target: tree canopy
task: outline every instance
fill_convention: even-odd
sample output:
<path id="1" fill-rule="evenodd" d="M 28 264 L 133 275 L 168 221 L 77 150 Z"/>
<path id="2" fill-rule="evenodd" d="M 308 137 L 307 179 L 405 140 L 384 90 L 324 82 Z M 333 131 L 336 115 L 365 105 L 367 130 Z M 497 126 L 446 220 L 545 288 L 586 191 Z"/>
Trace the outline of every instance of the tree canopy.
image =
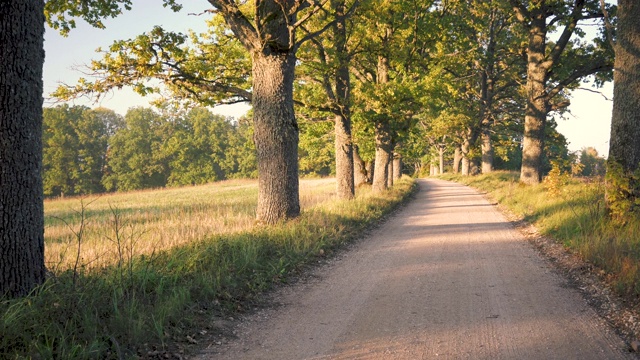
<path id="1" fill-rule="evenodd" d="M 522 182 L 536 182 L 550 167 L 550 161 L 558 156 L 566 159 L 566 140 L 557 133 L 550 116 L 567 109 L 570 91 L 591 75 L 597 85 L 610 80 L 613 55 L 603 20 L 605 11 L 615 17 L 615 6 L 609 5 L 602 11 L 598 0 L 572 2 L 559 0 L 423 1 L 326 1 L 291 1 L 276 9 L 270 1 L 245 2 L 213 1 L 208 31 L 201 34 L 172 32 L 157 26 L 134 38 L 121 40 L 99 50 L 101 57 L 89 65 L 89 76 L 76 83 L 60 87 L 54 94 L 63 99 L 89 94 L 100 95 L 111 89 L 129 86 L 140 94 L 161 93 L 167 101 L 193 107 L 252 100 L 254 108 L 253 136 L 256 141 L 256 162 L 276 149 L 260 141 L 274 131 L 292 143 L 277 152 L 295 153 L 295 160 L 287 160 L 270 179 L 293 177 L 291 163 L 296 162 L 295 174 L 355 172 L 341 163 L 375 163 L 367 175 L 378 191 L 390 186 L 392 159 L 404 156 L 420 168 L 427 161 L 437 161 L 440 171 L 461 169 L 464 174 L 521 166 Z M 171 147 L 200 149 L 203 145 L 191 139 L 199 130 L 183 122 L 181 136 L 157 151 L 164 152 L 164 167 L 174 166 L 188 174 L 199 168 L 213 180 L 223 173 L 235 174 L 238 164 L 230 165 L 207 156 L 188 166 L 178 155 L 166 155 Z M 285 69 L 288 59 L 268 72 L 285 71 L 294 83 L 291 99 L 255 101 L 262 83 L 255 76 L 270 65 L 262 60 L 277 53 L 293 55 L 295 71 Z M 78 12 L 59 1 L 47 5 L 57 17 L 48 16 L 51 24 L 65 31 L 73 27 L 73 18 L 79 16 L 99 27 L 99 18 L 114 16 L 132 6 L 130 1 L 113 0 L 97 4 L 103 8 Z M 191 175 L 165 175 L 167 184 L 188 183 Z M 269 105 L 289 103 L 297 104 L 294 112 L 286 106 L 277 111 Z M 599 30 L 593 39 L 587 37 L 586 24 Z M 350 181 L 347 174 L 341 192 L 348 198 Z M 335 152 L 323 148 L 327 141 L 335 141 Z M 165 0 L 165 5 L 179 11 L 179 3 Z M 334 127 L 319 123 L 334 120 Z M 290 209 L 295 212 L 295 201 L 290 199 Z M 258 174 L 272 171 L 258 167 Z M 265 104 L 264 113 L 255 104 Z M 277 128 L 263 128 L 266 123 Z M 431 151 L 438 156 L 430 160 Z"/>

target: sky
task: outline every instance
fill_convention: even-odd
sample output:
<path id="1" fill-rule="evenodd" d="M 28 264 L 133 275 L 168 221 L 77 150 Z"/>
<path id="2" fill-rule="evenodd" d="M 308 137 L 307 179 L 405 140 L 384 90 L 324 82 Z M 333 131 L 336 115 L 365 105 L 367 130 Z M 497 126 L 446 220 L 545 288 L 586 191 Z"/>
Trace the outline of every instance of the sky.
<path id="1" fill-rule="evenodd" d="M 205 31 L 207 15 L 199 15 L 211 7 L 206 0 L 183 1 L 184 9 L 176 14 L 167 8 L 163 8 L 160 0 L 135 0 L 131 11 L 124 13 L 117 18 L 104 21 L 106 29 L 96 29 L 80 20 L 76 29 L 72 29 L 67 38 L 60 36 L 55 30 L 48 28 L 45 33 L 44 93 L 46 106 L 52 106 L 56 103 L 48 96 L 62 83 L 73 85 L 83 75 L 80 68 L 100 56 L 94 52 L 99 47 L 107 48 L 114 40 L 128 39 L 152 29 L 154 25 L 161 25 L 167 30 L 186 32 L 189 28 L 199 33 Z M 578 151 L 585 147 L 594 147 L 600 155 L 608 155 L 613 92 L 613 84 L 608 84 L 601 90 L 604 95 L 578 89 L 572 95 L 570 113 L 558 121 L 558 131 L 568 139 L 570 151 Z M 142 97 L 129 89 L 123 89 L 106 94 L 98 104 L 85 98 L 73 100 L 70 104 L 81 105 L 92 107 L 103 106 L 124 115 L 128 108 L 135 106 L 149 106 L 149 97 Z M 242 116 L 250 108 L 246 103 L 216 107 L 213 111 L 223 115 L 237 117 Z M 582 87 L 591 89 L 588 84 Z"/>

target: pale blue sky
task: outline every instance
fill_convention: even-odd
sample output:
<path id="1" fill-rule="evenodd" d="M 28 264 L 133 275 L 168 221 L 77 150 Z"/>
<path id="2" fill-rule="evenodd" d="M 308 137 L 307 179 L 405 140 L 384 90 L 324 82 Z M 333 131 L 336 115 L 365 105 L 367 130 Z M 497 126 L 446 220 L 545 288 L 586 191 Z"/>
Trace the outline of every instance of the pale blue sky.
<path id="1" fill-rule="evenodd" d="M 204 31 L 206 27 L 205 22 L 207 15 L 196 16 L 191 14 L 200 14 L 211 7 L 206 0 L 198 0 L 184 1 L 184 8 L 179 14 L 162 7 L 160 0 L 138 0 L 133 2 L 133 9 L 117 18 L 105 21 L 106 30 L 95 29 L 79 20 L 78 28 L 71 31 L 68 37 L 62 37 L 54 30 L 47 28 L 45 35 L 45 45 L 46 57 L 44 67 L 44 83 L 45 99 L 62 82 L 73 85 L 82 74 L 76 69 L 89 62 L 98 55 L 93 51 L 99 47 L 108 47 L 114 40 L 131 38 L 159 24 L 169 30 L 185 32 L 189 29 Z M 575 151 L 588 146 L 594 146 L 602 156 L 608 154 L 612 102 L 607 100 L 601 95 L 578 89 L 573 95 L 572 104 L 570 108 L 572 115 L 567 115 L 568 120 L 559 120 L 558 130 L 570 140 L 570 150 Z M 84 99 L 74 100 L 74 104 L 85 105 L 93 107 L 100 105 L 114 110 L 123 115 L 129 107 L 141 105 L 146 107 L 150 99 L 141 97 L 129 89 L 124 89 L 105 96 L 98 105 Z M 218 111 L 224 115 L 239 116 L 247 111 L 249 105 L 241 104 L 233 106 L 221 107 Z M 612 99 L 612 85 L 608 84 L 603 90 L 607 98 Z"/>

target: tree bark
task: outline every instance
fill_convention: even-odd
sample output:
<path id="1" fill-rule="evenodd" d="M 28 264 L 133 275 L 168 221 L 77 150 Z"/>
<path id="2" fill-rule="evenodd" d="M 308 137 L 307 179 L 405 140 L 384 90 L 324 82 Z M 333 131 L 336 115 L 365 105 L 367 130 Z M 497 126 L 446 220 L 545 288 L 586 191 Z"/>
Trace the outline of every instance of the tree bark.
<path id="1" fill-rule="evenodd" d="M 374 192 L 380 192 L 385 191 L 388 187 L 389 169 L 388 165 L 391 160 L 391 150 L 392 152 L 391 137 L 388 122 L 383 120 L 376 123 L 375 129 L 376 152 L 372 187 Z"/>
<path id="2" fill-rule="evenodd" d="M 493 172 L 493 166 L 494 152 L 493 148 L 490 134 L 488 131 L 484 131 L 481 136 L 482 138 L 482 143 L 481 147 L 482 153 L 482 166 L 481 170 L 483 174 L 487 174 Z"/>
<path id="3" fill-rule="evenodd" d="M 351 130 L 350 107 L 350 90 L 349 57 L 346 46 L 346 31 L 345 4 L 344 0 L 333 0 L 331 3 L 336 15 L 336 21 L 333 27 L 333 40 L 335 53 L 338 60 L 338 66 L 335 78 L 335 94 L 339 112 L 335 117 L 335 139 L 337 194 L 338 198 L 343 199 L 353 199 L 355 195 L 354 170 L 353 157 L 353 148 Z"/>
<path id="4" fill-rule="evenodd" d="M 355 194 L 354 165 L 353 148 L 351 134 L 350 120 L 346 116 L 340 115 L 335 115 L 335 145 L 336 167 L 336 188 L 338 198 L 349 200 L 354 198 Z"/>
<path id="5" fill-rule="evenodd" d="M 393 147 L 392 142 L 390 120 L 386 118 L 380 118 L 376 120 L 375 127 L 376 154 L 375 161 L 375 169 L 372 187 L 374 192 L 381 192 L 387 189 L 389 185 L 389 162 L 392 161 L 392 153 Z M 388 56 L 379 56 L 377 70 L 377 84 L 385 84 L 389 82 L 389 61 Z M 389 36 L 390 30 L 386 27 L 386 36 Z"/>
<path id="6" fill-rule="evenodd" d="M 523 143 L 523 152 L 520 181 L 527 184 L 537 184 L 542 180 L 541 168 L 544 143 L 544 133 L 546 121 L 548 101 L 546 95 L 547 70 L 544 65 L 545 57 L 546 25 L 546 15 L 544 11 L 536 11 L 531 21 L 529 32 L 529 39 L 527 61 L 527 76 L 526 91 L 527 101 L 525 113 L 525 123 Z"/>
<path id="7" fill-rule="evenodd" d="M 456 146 L 454 150 L 453 170 L 454 174 L 455 174 L 459 173 L 460 169 L 460 163 L 462 158 L 460 146 Z"/>
<path id="8" fill-rule="evenodd" d="M 403 169 L 402 158 L 400 154 L 396 154 L 393 161 L 393 176 L 394 180 L 399 180 L 402 176 L 402 171 Z"/>
<path id="9" fill-rule="evenodd" d="M 623 174 L 630 182 L 630 193 L 626 195 L 627 199 L 631 204 L 635 204 L 640 195 L 640 184 L 633 180 L 633 174 L 640 165 L 640 21 L 640 3 L 636 0 L 618 0 L 618 19 L 617 42 L 615 49 L 614 98 L 609 153 L 609 162 L 614 162 L 621 166 Z M 608 181 L 607 192 L 607 201 L 611 199 L 610 193 L 619 193 L 625 190 L 610 187 L 612 182 Z"/>
<path id="10" fill-rule="evenodd" d="M 466 138 L 460 148 L 461 152 L 461 164 L 462 162 L 461 171 L 461 175 L 465 176 L 469 176 L 470 174 L 470 168 L 471 166 L 469 157 L 470 147 L 470 140 Z"/>
<path id="11" fill-rule="evenodd" d="M 375 161 L 367 161 L 369 162 L 365 162 L 365 168 L 366 172 L 367 180 L 368 183 L 372 183 L 375 172 Z"/>
<path id="12" fill-rule="evenodd" d="M 387 183 L 389 187 L 392 187 L 394 184 L 394 156 L 392 152 L 388 165 L 388 178 Z"/>
<path id="13" fill-rule="evenodd" d="M 353 150 L 354 174 L 354 183 L 355 187 L 365 183 L 369 182 L 368 174 L 365 163 L 360 156 L 358 150 L 357 146 L 353 145 Z"/>
<path id="14" fill-rule="evenodd" d="M 439 170 L 440 174 L 444 174 L 444 156 L 445 148 L 443 145 L 439 145 L 438 147 L 439 155 Z"/>
<path id="15" fill-rule="evenodd" d="M 254 114 L 254 141 L 256 146 L 258 169 L 258 201 L 256 215 L 258 222 L 271 224 L 300 215 L 298 172 L 298 127 L 293 108 L 293 84 L 296 59 L 295 29 L 289 26 L 296 20 L 295 0 L 265 0 L 255 7 L 254 19 L 255 25 L 242 13 L 235 2 L 216 0 L 208 0 L 212 5 L 220 10 L 230 28 L 252 56 L 252 103 Z"/>
<path id="16" fill-rule="evenodd" d="M 296 217 L 300 214 L 298 170 L 298 144 L 299 138 L 297 122 L 294 115 L 293 102 L 293 83 L 296 58 L 294 52 L 253 52 L 253 95 L 252 102 L 254 114 L 254 140 L 257 152 L 259 183 L 257 214 L 258 221 L 269 224 Z"/>
<path id="17" fill-rule="evenodd" d="M 0 296 L 18 297 L 26 295 L 45 280 L 44 251 L 44 218 L 42 172 L 42 152 L 43 92 L 42 72 L 44 60 L 43 38 L 44 34 L 44 2 L 40 0 L 13 0 L 0 3 L 0 91 Z"/>

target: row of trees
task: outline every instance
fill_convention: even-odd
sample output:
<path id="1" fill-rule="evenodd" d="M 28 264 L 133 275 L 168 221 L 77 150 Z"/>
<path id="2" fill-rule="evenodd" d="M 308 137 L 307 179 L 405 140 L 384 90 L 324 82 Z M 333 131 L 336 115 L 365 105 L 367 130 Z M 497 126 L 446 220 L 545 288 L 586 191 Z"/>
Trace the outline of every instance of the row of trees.
<path id="1" fill-rule="evenodd" d="M 43 116 L 43 183 L 45 196 L 57 196 L 99 193 L 107 191 L 124 191 L 171 186 L 193 185 L 233 178 L 257 178 L 256 152 L 253 142 L 253 130 L 247 118 L 228 119 L 200 107 L 184 110 L 163 108 L 159 111 L 148 108 L 131 108 L 124 117 L 104 108 L 91 109 L 81 106 L 62 105 L 52 108 L 45 108 Z M 327 135 L 327 123 L 307 123 L 303 121 L 302 126 L 299 156 L 300 175 L 329 175 L 334 173 L 333 153 L 331 145 L 332 137 Z"/>
<path id="2" fill-rule="evenodd" d="M 194 108 L 190 110 L 158 111 L 148 108 L 133 108 L 123 117 L 108 109 L 102 108 L 92 109 L 82 106 L 61 105 L 53 108 L 45 108 L 43 116 L 43 184 L 45 196 L 81 195 L 109 191 L 124 191 L 171 186 L 193 185 L 233 178 L 257 178 L 257 166 L 252 128 L 245 117 L 237 121 L 213 114 L 205 108 Z M 300 175 L 335 175 L 334 151 L 331 122 L 309 122 L 302 120 L 300 132 L 299 155 Z M 604 161 L 593 148 L 583 149 L 580 154 L 569 154 L 564 137 L 551 125 L 548 129 L 546 168 L 551 169 L 550 159 L 563 160 L 566 168 L 573 164 L 581 164 L 573 172 L 577 175 L 603 175 Z M 434 153 L 425 153 L 425 147 L 429 147 L 429 141 L 424 138 L 430 134 L 423 127 L 415 126 L 402 141 L 404 145 L 398 155 L 411 167 L 406 170 L 419 173 L 424 171 L 425 164 L 434 163 L 444 166 L 439 159 L 453 160 L 441 152 L 442 146 L 431 147 Z M 517 131 L 512 131 L 513 137 L 494 142 L 496 168 L 514 170 L 520 169 L 521 150 L 517 141 Z M 358 152 L 363 165 L 373 164 L 376 153 L 369 148 Z M 468 154 L 472 164 L 481 164 L 481 154 Z M 452 171 L 452 161 L 447 161 L 447 171 Z M 371 180 L 358 176 L 358 182 Z M 364 138 L 372 134 L 361 133 L 359 137 Z"/>
<path id="3" fill-rule="evenodd" d="M 425 139 L 441 154 L 449 147 L 460 157 L 462 171 L 468 173 L 476 144 L 481 143 L 482 170 L 491 171 L 497 142 L 522 142 L 521 180 L 526 183 L 540 182 L 549 114 L 566 109 L 568 92 L 587 76 L 596 75 L 596 82 L 610 79 L 613 60 L 613 42 L 619 67 L 615 96 L 624 112 L 614 111 L 614 130 L 621 118 L 623 132 L 631 135 L 637 94 L 638 32 L 638 5 L 632 0 L 620 0 L 618 34 L 615 30 L 615 8 L 596 0 L 499 0 L 481 1 L 337 0 L 315 1 L 283 0 L 208 0 L 215 10 L 209 33 L 184 35 L 158 27 L 133 39 L 114 42 L 91 67 L 97 79 L 82 79 L 77 86 L 60 88 L 55 95 L 62 98 L 101 93 L 127 85 L 144 94 L 159 91 L 153 84 L 161 84 L 174 101 L 205 105 L 249 101 L 253 104 L 253 129 L 259 178 L 258 219 L 269 224 L 299 215 L 298 180 L 299 126 L 293 104 L 303 105 L 299 113 L 314 120 L 333 119 L 339 194 L 345 198 L 353 197 L 356 149 L 374 152 L 373 189 L 381 192 L 390 185 L 388 172 L 411 139 Z M 9 34 L 0 41 L 1 52 L 15 57 L 2 62 L 1 146 L 3 210 L 2 249 L 14 249 L 4 256 L 0 291 L 19 296 L 42 280 L 42 185 L 40 177 L 42 26 L 44 12 L 53 26 L 68 32 L 77 16 L 101 27 L 101 18 L 117 15 L 131 5 L 131 0 L 88 0 L 81 4 L 59 0 L 48 0 L 46 13 L 38 0 L 23 0 L 0 4 L 2 34 Z M 606 14 L 612 15 L 610 28 L 592 41 L 583 40 L 582 22 L 597 20 L 600 25 Z M 623 176 L 636 168 L 638 161 L 620 163 Z M 635 139 L 612 132 L 626 147 L 634 147 Z M 163 1 L 177 11 L 179 5 L 173 0 Z M 619 163 L 627 152 L 611 154 Z M 425 132 L 415 135 L 416 126 Z"/>

